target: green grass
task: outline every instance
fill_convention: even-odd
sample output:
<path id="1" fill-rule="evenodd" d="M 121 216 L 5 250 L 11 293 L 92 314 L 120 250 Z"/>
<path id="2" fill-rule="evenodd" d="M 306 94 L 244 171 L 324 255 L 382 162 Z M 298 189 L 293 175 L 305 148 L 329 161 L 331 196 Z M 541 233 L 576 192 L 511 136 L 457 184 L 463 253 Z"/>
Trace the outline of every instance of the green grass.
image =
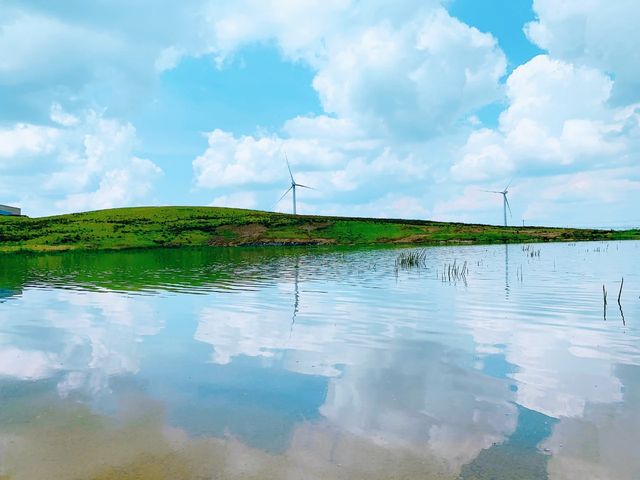
<path id="1" fill-rule="evenodd" d="M 402 243 L 420 245 L 522 242 L 640 239 L 640 229 L 621 231 L 530 227 L 508 227 L 409 220 L 308 216 L 301 216 L 258 211 L 211 207 L 141 207 L 115 209 L 40 218 L 14 217 L 0 217 L 0 252 L 26 251 L 30 252 L 76 250 L 106 250 L 161 247 L 312 244 L 363 245 Z"/>

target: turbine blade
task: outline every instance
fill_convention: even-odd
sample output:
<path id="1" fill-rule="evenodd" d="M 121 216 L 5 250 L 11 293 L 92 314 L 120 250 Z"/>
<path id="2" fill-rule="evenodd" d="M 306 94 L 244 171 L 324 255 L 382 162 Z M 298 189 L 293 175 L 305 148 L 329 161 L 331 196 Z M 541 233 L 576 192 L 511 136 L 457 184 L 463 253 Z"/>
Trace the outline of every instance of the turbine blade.
<path id="1" fill-rule="evenodd" d="M 286 152 L 285 153 L 285 158 L 292 182 L 293 185 L 295 182 L 290 166 Z"/>
<path id="2" fill-rule="evenodd" d="M 511 217 L 512 217 L 512 213 L 508 199 L 506 193 L 504 196 L 505 201 L 509 211 Z"/>
<path id="3" fill-rule="evenodd" d="M 310 189 L 316 190 L 315 188 L 300 184 L 297 183 L 294 185 L 305 188 Z"/>
<path id="4" fill-rule="evenodd" d="M 503 194 L 503 192 L 497 191 L 485 190 L 481 190 L 481 191 L 489 193 L 494 193 Z"/>
<path id="5" fill-rule="evenodd" d="M 507 185 L 504 190 L 505 193 L 506 191 L 507 193 L 508 189 L 512 183 L 514 178 L 512 176 L 512 178 Z"/>
<path id="6" fill-rule="evenodd" d="M 294 188 L 293 185 L 286 190 L 284 194 L 280 197 L 277 203 L 279 203 L 289 192 L 290 191 Z"/>

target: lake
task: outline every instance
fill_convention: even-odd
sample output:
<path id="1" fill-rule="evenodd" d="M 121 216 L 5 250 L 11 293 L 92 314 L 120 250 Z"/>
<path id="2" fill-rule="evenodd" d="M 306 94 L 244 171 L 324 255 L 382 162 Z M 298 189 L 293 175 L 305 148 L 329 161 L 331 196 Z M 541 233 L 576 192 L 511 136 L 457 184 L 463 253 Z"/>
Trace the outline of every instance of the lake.
<path id="1" fill-rule="evenodd" d="M 0 257 L 0 479 L 392 479 L 640 479 L 640 242 L 591 243 L 428 248 L 422 267 L 397 268 L 396 258 L 408 249 L 335 249 L 261 248 L 163 250 Z M 603 306 L 603 284 L 607 291 L 607 307 Z"/>

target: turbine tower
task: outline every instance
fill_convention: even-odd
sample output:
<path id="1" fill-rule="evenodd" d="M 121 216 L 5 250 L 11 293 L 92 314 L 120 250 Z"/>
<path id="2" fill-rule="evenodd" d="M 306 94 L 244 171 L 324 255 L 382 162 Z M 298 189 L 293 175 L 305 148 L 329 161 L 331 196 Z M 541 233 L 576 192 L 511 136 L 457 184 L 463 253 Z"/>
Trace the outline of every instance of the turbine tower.
<path id="1" fill-rule="evenodd" d="M 508 226 L 507 221 L 507 208 L 508 208 L 510 216 L 512 216 L 512 214 L 508 200 L 507 196 L 508 192 L 508 189 L 511 184 L 511 180 L 503 191 L 496 191 L 482 190 L 489 193 L 493 193 L 500 194 L 503 196 L 503 207 L 504 227 Z"/>
<path id="2" fill-rule="evenodd" d="M 314 189 L 308 186 L 297 183 L 294 178 L 288 160 L 286 153 L 285 154 L 285 158 L 290 176 L 291 180 L 291 184 L 289 188 L 280 198 L 278 201 L 279 202 L 292 190 L 293 202 L 293 215 L 297 214 L 296 197 L 296 187 L 300 187 L 310 189 Z"/>

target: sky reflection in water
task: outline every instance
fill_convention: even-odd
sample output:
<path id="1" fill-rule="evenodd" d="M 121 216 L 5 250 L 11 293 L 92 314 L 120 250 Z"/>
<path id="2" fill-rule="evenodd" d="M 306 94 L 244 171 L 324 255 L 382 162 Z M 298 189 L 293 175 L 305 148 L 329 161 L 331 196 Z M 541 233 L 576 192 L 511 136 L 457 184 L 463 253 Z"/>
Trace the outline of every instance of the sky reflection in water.
<path id="1" fill-rule="evenodd" d="M 639 479 L 640 461 L 635 453 L 640 439 L 640 242 L 537 245 L 539 257 L 517 245 L 429 249 L 428 269 L 395 271 L 396 250 L 335 250 L 223 249 L 3 257 L 0 264 L 0 474 L 16 478 L 116 478 L 123 470 L 156 479 L 155 464 L 170 478 L 384 478 L 419 475 L 423 478 L 576 478 Z M 442 281 L 444 264 L 467 261 L 470 269 L 466 282 Z M 616 302 L 621 276 L 626 277 L 622 297 L 625 325 Z M 606 320 L 602 306 L 602 283 L 610 291 Z"/>

